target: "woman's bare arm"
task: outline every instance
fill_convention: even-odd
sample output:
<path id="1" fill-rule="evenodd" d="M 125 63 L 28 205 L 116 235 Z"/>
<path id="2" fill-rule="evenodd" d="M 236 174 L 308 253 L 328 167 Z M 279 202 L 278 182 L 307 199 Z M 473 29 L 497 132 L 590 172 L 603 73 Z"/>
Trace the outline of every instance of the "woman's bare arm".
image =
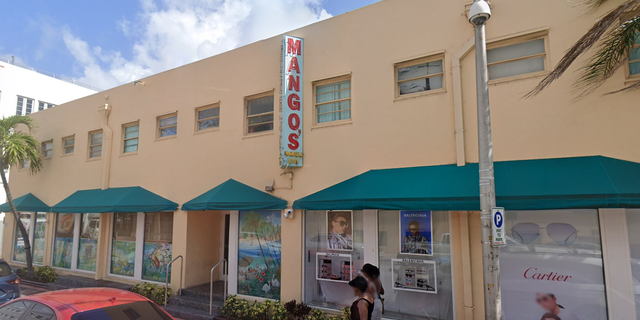
<path id="1" fill-rule="evenodd" d="M 364 300 L 360 300 L 358 304 L 358 308 L 360 319 L 369 319 L 368 312 L 368 303 Z"/>
<path id="2" fill-rule="evenodd" d="M 376 280 L 376 285 L 378 289 L 377 291 L 378 291 L 380 295 L 384 295 L 385 292 L 381 282 L 379 278 L 377 279 Z"/>

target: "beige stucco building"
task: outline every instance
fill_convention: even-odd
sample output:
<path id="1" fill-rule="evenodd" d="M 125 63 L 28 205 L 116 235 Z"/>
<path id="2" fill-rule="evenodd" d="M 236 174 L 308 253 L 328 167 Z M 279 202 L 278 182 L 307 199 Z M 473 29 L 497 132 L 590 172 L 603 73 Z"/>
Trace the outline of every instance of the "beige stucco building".
<path id="1" fill-rule="evenodd" d="M 287 33 L 304 40 L 301 89 L 303 167 L 282 168 L 279 163 L 281 122 L 283 37 L 277 36 L 143 79 L 144 85 L 124 85 L 32 115 L 39 125 L 37 139 L 54 144 L 41 172 L 31 176 L 26 169 L 12 168 L 10 186 L 15 197 L 31 193 L 60 213 L 25 214 L 41 264 L 57 266 L 59 272 L 132 283 L 144 280 L 163 282 L 163 267 L 174 257 L 184 256 L 184 270 L 173 265 L 171 283 L 177 289 L 181 271 L 186 288 L 208 283 L 211 268 L 223 258 L 230 259 L 229 293 L 287 300 L 296 299 L 328 310 L 352 302 L 346 282 L 365 262 L 380 266 L 385 291 L 385 316 L 394 319 L 484 319 L 479 207 L 456 202 L 467 187 L 459 177 L 477 178 L 477 140 L 473 27 L 467 22 L 468 1 L 387 0 Z M 591 12 L 568 1 L 494 0 L 487 29 L 494 158 L 510 171 L 497 171 L 498 197 L 515 196 L 507 209 L 507 247 L 501 249 L 505 319 L 515 319 L 520 312 L 536 320 L 557 300 L 566 318 L 593 319 L 635 319 L 634 278 L 640 240 L 632 231 L 639 223 L 634 201 L 614 203 L 611 199 L 632 199 L 633 181 L 620 188 L 616 182 L 635 175 L 640 161 L 637 91 L 603 96 L 639 79 L 630 64 L 589 96 L 575 101 L 571 91 L 577 65 L 538 97 L 523 99 L 581 35 L 617 1 Z M 225 210 L 184 211 L 182 205 L 231 178 L 257 190 L 274 187 L 270 194 L 292 205 L 295 201 L 373 169 L 413 168 L 426 167 L 424 184 L 419 172 L 374 171 L 357 187 L 356 198 L 318 200 L 311 206 L 302 201 L 288 218 L 284 208 L 250 207 L 239 200 Z M 138 186 L 181 206 L 161 213 L 99 211 L 70 213 L 74 209 L 56 210 L 56 205 L 78 190 L 128 188 Z M 19 241 L 14 241 L 15 220 L 8 216 L 1 256 L 20 265 Z M 252 210 L 272 224 L 269 232 L 243 224 Z M 602 185 L 598 177 L 620 172 L 619 165 L 625 168 L 619 180 L 610 176 L 611 192 L 594 196 Z M 433 207 L 416 207 L 414 198 L 396 195 L 403 188 L 429 191 L 415 197 Z M 411 221 L 422 223 L 421 238 L 405 232 Z M 518 198 L 519 186 L 534 185 L 541 191 Z M 363 200 L 367 189 L 383 194 L 376 204 Z M 517 175 L 520 160 L 533 160 L 523 167 L 532 169 Z M 578 191 L 561 195 L 566 182 Z M 436 205 L 429 192 L 450 203 Z M 126 206 L 130 209 L 135 203 L 135 193 Z M 501 187 L 501 177 L 511 184 Z M 395 195 L 383 199 L 386 190 Z M 385 179 L 369 178 L 384 173 Z M 539 202 L 524 204 L 529 197 Z"/>

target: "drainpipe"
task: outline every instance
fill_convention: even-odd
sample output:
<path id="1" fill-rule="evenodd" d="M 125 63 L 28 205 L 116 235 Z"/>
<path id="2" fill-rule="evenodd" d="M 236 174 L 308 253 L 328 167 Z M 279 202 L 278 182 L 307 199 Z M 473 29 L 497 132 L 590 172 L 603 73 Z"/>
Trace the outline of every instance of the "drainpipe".
<path id="1" fill-rule="evenodd" d="M 455 134 L 456 142 L 456 160 L 458 166 L 464 166 L 466 163 L 464 132 L 462 90 L 461 61 L 474 47 L 475 40 L 473 38 L 468 40 L 468 42 L 464 44 L 462 48 L 453 55 L 452 60 L 453 87 L 454 101 Z"/>
<path id="2" fill-rule="evenodd" d="M 473 299 L 473 290 L 471 260 L 470 248 L 472 244 L 470 240 L 469 218 L 470 212 L 459 212 L 460 217 L 459 221 L 460 225 L 461 245 L 462 251 L 462 266 L 463 290 L 464 320 L 473 320 L 475 307 Z"/>
<path id="3" fill-rule="evenodd" d="M 102 106 L 98 107 L 98 112 L 102 119 L 103 140 L 102 141 L 102 153 L 101 157 L 103 166 L 102 171 L 101 188 L 104 190 L 109 188 L 110 182 L 111 155 L 112 151 L 113 131 L 108 125 L 108 121 L 112 106 L 106 103 Z M 106 274 L 106 267 L 104 262 L 109 260 L 108 253 L 109 251 L 107 246 L 109 245 L 108 232 L 104 231 L 111 229 L 110 222 L 110 214 L 104 213 L 100 215 L 100 227 L 101 231 L 98 237 L 98 246 L 96 258 L 96 265 L 95 280 L 101 280 Z"/>

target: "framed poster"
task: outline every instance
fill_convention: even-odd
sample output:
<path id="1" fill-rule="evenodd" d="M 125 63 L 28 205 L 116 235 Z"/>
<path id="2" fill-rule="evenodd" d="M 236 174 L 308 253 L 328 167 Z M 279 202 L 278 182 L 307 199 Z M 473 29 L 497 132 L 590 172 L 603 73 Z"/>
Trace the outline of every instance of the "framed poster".
<path id="1" fill-rule="evenodd" d="M 400 244 L 400 254 L 423 255 L 431 256 L 433 251 L 432 240 L 432 219 L 430 211 L 400 211 L 400 235 L 401 239 Z"/>
<path id="2" fill-rule="evenodd" d="M 342 282 L 347 283 L 353 279 L 352 260 L 351 254 L 328 253 L 318 252 L 316 255 L 316 280 Z"/>
<path id="3" fill-rule="evenodd" d="M 353 249 L 353 211 L 327 211 L 327 250 L 352 251 Z"/>
<path id="4" fill-rule="evenodd" d="M 393 290 L 398 290 L 419 292 L 437 294 L 436 265 L 435 261 L 407 259 L 391 259 L 392 265 Z"/>

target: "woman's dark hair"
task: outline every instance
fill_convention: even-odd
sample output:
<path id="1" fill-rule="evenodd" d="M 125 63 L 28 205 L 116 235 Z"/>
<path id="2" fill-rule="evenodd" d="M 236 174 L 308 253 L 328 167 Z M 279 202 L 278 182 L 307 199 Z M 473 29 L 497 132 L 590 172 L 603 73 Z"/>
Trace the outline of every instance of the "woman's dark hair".
<path id="1" fill-rule="evenodd" d="M 544 293 L 542 294 L 547 294 L 550 298 L 555 299 L 556 299 L 556 296 L 552 293 Z M 556 302 L 556 304 L 559 308 L 564 309 L 565 309 L 564 307 Z"/>
<path id="2" fill-rule="evenodd" d="M 556 320 L 561 320 L 558 316 L 552 313 L 546 313 L 542 316 L 541 320 L 553 319 Z"/>
<path id="3" fill-rule="evenodd" d="M 360 276 L 357 277 L 349 282 L 348 284 L 352 287 L 359 289 L 362 292 L 366 292 L 368 286 L 368 282 L 367 281 L 364 277 Z"/>
<path id="4" fill-rule="evenodd" d="M 419 222 L 414 220 L 415 221 L 411 221 L 409 224 L 409 229 L 412 226 L 414 226 L 419 229 L 420 227 L 420 226 Z"/>
<path id="5" fill-rule="evenodd" d="M 366 274 L 373 279 L 378 279 L 380 275 L 380 269 L 371 264 L 367 263 L 362 268 L 362 272 Z"/>
<path id="6" fill-rule="evenodd" d="M 346 213 L 338 212 L 340 213 L 337 213 L 333 216 L 332 221 L 336 221 L 337 219 L 337 218 L 341 217 L 345 219 L 348 223 L 350 219 L 348 218 Z"/>

